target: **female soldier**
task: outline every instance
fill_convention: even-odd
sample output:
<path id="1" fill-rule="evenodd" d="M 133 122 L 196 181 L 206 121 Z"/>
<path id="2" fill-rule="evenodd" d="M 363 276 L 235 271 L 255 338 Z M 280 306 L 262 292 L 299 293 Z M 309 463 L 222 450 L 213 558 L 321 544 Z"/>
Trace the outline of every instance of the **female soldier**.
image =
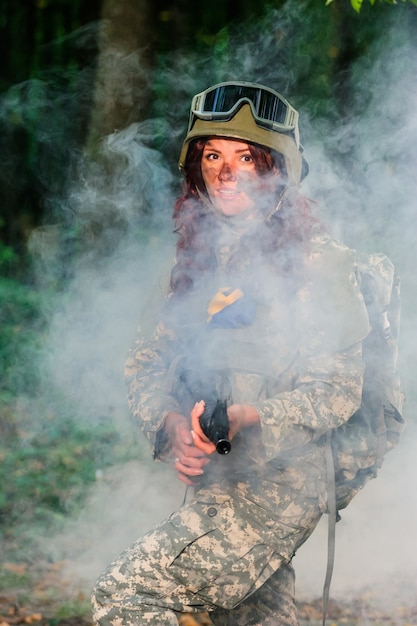
<path id="1" fill-rule="evenodd" d="M 180 157 L 180 168 L 185 175 L 185 191 L 175 205 L 174 216 L 178 236 L 176 261 L 171 274 L 171 289 L 152 340 L 139 336 L 126 366 L 130 406 L 152 448 L 155 459 L 171 460 L 180 480 L 193 488 L 193 494 L 179 510 L 124 552 L 100 578 L 92 595 L 95 624 L 116 626 L 145 624 L 175 626 L 179 613 L 209 611 L 213 624 L 260 625 L 296 625 L 292 559 L 298 547 L 310 536 L 326 507 L 326 473 L 324 449 L 326 432 L 345 423 L 361 404 L 363 370 L 360 345 L 369 330 L 366 310 L 359 292 L 351 250 L 326 235 L 297 188 L 307 171 L 299 140 L 297 111 L 275 91 L 257 84 L 236 82 L 218 84 L 193 97 L 188 131 Z M 202 424 L 215 405 L 226 426 L 224 454 L 216 454 L 216 437 Z"/>

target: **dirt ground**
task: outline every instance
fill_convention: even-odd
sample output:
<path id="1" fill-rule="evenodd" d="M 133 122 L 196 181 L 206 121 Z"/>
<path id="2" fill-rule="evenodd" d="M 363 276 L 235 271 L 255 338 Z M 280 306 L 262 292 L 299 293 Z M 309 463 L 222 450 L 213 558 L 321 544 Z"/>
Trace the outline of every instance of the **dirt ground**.
<path id="1" fill-rule="evenodd" d="M 0 591 L 0 626 L 10 626 L 24 624 L 33 624 L 33 626 L 92 626 L 89 604 L 89 591 L 72 594 L 68 591 L 69 586 L 62 577 L 61 571 L 64 563 L 38 563 L 34 564 L 5 562 L 1 564 Z M 393 614 L 387 615 L 380 611 L 368 609 L 364 612 L 364 598 L 359 598 L 345 606 L 333 602 L 329 603 L 327 626 L 417 626 L 417 605 L 413 608 L 398 606 Z M 321 597 L 313 602 L 300 603 L 299 608 L 300 626 L 320 626 L 322 622 L 321 609 Z M 179 626 L 208 626 L 212 624 L 207 613 L 196 616 L 185 614 L 179 621 Z"/>

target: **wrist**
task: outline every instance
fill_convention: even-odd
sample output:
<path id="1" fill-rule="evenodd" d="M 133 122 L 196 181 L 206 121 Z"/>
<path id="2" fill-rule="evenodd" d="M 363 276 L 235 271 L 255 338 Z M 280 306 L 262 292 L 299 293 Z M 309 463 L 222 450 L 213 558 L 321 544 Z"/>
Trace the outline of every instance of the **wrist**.
<path id="1" fill-rule="evenodd" d="M 162 426 L 162 428 L 168 432 L 169 431 L 176 427 L 179 423 L 184 422 L 182 423 L 187 423 L 187 418 L 183 415 L 179 413 L 174 411 L 170 411 L 166 416 Z"/>
<path id="2" fill-rule="evenodd" d="M 228 419 L 231 429 L 238 430 L 256 425 L 260 423 L 260 418 L 256 408 L 252 405 L 246 404 L 234 404 L 227 408 Z"/>

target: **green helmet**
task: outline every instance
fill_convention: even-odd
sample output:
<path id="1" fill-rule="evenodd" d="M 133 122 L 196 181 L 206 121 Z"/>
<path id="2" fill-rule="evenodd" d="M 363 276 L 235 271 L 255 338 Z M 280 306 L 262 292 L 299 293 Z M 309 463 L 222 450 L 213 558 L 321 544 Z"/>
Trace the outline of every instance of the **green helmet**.
<path id="1" fill-rule="evenodd" d="M 196 95 L 192 101 L 188 131 L 181 150 L 179 165 L 180 171 L 185 172 L 188 149 L 191 141 L 201 137 L 217 136 L 238 139 L 260 145 L 281 153 L 284 157 L 289 183 L 298 185 L 309 169 L 302 155 L 302 148 L 299 140 L 298 113 L 280 94 L 262 85 L 244 82 L 227 82 L 215 85 Z"/>

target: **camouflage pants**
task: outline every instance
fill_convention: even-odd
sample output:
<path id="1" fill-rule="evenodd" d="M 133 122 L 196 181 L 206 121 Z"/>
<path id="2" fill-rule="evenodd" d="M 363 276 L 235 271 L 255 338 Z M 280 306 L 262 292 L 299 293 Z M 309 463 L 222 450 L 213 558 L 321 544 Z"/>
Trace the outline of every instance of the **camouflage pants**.
<path id="1" fill-rule="evenodd" d="M 191 502 L 180 509 L 125 551 L 121 555 L 98 580 L 92 595 L 94 622 L 102 626 L 138 626 L 144 624 L 155 626 L 177 626 L 177 614 L 184 612 L 210 612 L 210 617 L 215 624 L 243 626 L 296 626 L 297 622 L 294 604 L 294 575 L 290 562 L 295 551 L 312 532 L 320 518 L 321 512 L 317 497 L 306 496 L 302 488 L 296 493 L 276 489 L 271 513 L 271 501 L 263 503 L 249 499 L 251 485 L 239 483 L 230 492 L 219 486 L 200 490 Z"/>

